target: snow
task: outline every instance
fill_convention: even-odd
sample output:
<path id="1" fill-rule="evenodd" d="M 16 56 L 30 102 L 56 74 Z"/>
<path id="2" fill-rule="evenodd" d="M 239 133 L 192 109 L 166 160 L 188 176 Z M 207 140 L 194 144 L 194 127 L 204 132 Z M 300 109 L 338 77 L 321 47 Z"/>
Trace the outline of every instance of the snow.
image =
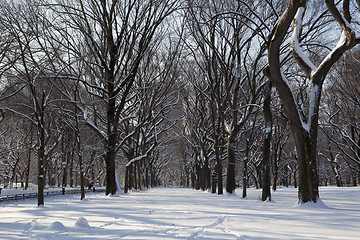
<path id="1" fill-rule="evenodd" d="M 137 161 L 143 160 L 142 159 L 147 157 L 147 154 L 145 154 L 140 156 L 139 156 L 132 159 L 126 164 L 126 167 L 130 167 L 129 166 Z"/>
<path id="2" fill-rule="evenodd" d="M 312 122 L 312 120 L 314 116 L 317 112 L 314 110 L 316 110 L 319 103 L 319 98 L 321 93 L 321 89 L 319 85 L 312 83 L 311 85 L 310 102 L 308 119 L 306 127 L 303 125 L 304 129 L 306 129 L 309 133 L 310 129 L 310 126 Z"/>
<path id="3" fill-rule="evenodd" d="M 317 69 L 316 67 L 311 61 L 305 54 L 301 48 L 299 41 L 300 36 L 300 32 L 302 28 L 302 18 L 304 14 L 305 10 L 305 8 L 304 7 L 300 7 L 297 12 L 295 16 L 295 28 L 292 35 L 292 46 L 294 51 L 297 55 L 300 59 L 301 58 L 304 63 L 310 68 L 312 73 L 316 71 Z"/>
<path id="4" fill-rule="evenodd" d="M 356 187 L 351 188 L 321 187 L 320 192 L 321 199 L 317 204 L 311 203 L 293 206 L 297 201 L 297 189 L 291 188 L 281 188 L 272 194 L 273 201 L 261 202 L 261 191 L 253 188 L 248 189 L 248 199 L 243 199 L 237 195 L 218 195 L 186 188 L 165 188 L 153 189 L 143 192 L 136 192 L 115 198 L 106 197 L 100 193 L 87 194 L 87 201 L 81 201 L 79 195 L 68 195 L 45 198 L 45 206 L 41 208 L 37 207 L 36 200 L 27 200 L 0 204 L 0 239 L 49 239 L 62 240 L 91 239 L 240 239 L 244 240 L 273 239 L 340 239 L 344 240 L 359 239 L 360 215 L 360 189 Z"/>
<path id="5" fill-rule="evenodd" d="M 319 208 L 329 209 L 329 207 L 325 205 L 325 203 L 319 198 L 316 203 L 312 202 L 309 202 L 301 204 L 295 204 L 294 206 L 295 208 L 308 209 L 318 208 L 321 209 Z"/>
<path id="6" fill-rule="evenodd" d="M 232 129 L 233 129 L 232 125 L 232 121 L 229 125 L 228 123 L 225 119 L 224 122 L 224 124 L 226 132 L 230 134 Z"/>
<path id="7" fill-rule="evenodd" d="M 67 231 L 67 229 L 61 222 L 57 221 L 56 221 L 52 223 L 50 223 L 52 224 L 45 229 L 48 230 L 59 232 Z"/>
<path id="8" fill-rule="evenodd" d="M 265 133 L 267 134 L 271 134 L 272 130 L 272 122 L 271 121 L 267 121 L 266 124 Z"/>
<path id="9" fill-rule="evenodd" d="M 342 30 L 340 38 L 336 46 L 332 50 L 323 60 L 319 66 L 318 70 L 319 69 L 321 69 L 324 64 L 330 60 L 333 56 L 333 55 L 338 49 L 346 44 L 346 32 L 343 30 Z M 317 72 L 313 73 L 314 74 Z"/>
<path id="10" fill-rule="evenodd" d="M 87 219 L 83 217 L 80 217 L 76 220 L 75 225 L 76 226 L 77 226 L 81 228 L 90 228 L 89 224 Z"/>
<path id="11" fill-rule="evenodd" d="M 310 131 L 310 123 L 305 123 L 302 119 L 301 121 L 303 129 L 309 133 Z"/>

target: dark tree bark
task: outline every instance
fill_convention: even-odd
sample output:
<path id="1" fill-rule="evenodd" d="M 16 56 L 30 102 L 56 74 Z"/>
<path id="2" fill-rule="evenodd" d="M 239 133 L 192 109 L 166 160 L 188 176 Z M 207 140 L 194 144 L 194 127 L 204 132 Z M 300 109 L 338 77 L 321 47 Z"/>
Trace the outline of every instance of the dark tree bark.
<path id="1" fill-rule="evenodd" d="M 29 178 L 30 174 L 31 160 L 32 151 L 33 137 L 33 126 L 34 125 L 30 124 L 30 128 L 29 132 L 30 138 L 29 147 L 27 153 L 27 165 L 25 173 L 25 189 L 26 191 L 29 185 Z"/>
<path id="2" fill-rule="evenodd" d="M 124 189 L 124 193 L 128 193 L 129 189 L 129 166 L 127 166 L 125 172 L 125 178 Z"/>
<path id="3" fill-rule="evenodd" d="M 272 124 L 271 101 L 271 81 L 269 80 L 266 85 L 265 89 L 263 109 L 264 114 L 265 128 L 264 140 L 263 151 L 263 159 L 262 163 L 263 169 L 263 176 L 262 181 L 263 179 L 262 190 L 262 201 L 266 201 L 267 200 L 271 201 L 271 195 L 270 184 L 271 186 L 270 169 L 271 164 L 270 157 L 270 149 L 272 130 Z"/>
<path id="4" fill-rule="evenodd" d="M 217 187 L 218 193 L 219 195 L 223 194 L 223 188 L 222 165 L 222 161 L 220 151 L 219 140 L 219 136 L 216 136 L 215 143 L 215 147 L 216 165 L 217 183 Z"/>
<path id="5" fill-rule="evenodd" d="M 238 132 L 232 131 L 229 136 L 228 138 L 227 151 L 227 166 L 226 185 L 226 192 L 231 193 L 235 190 L 236 186 L 235 177 L 235 168 L 236 162 L 235 149 L 235 145 L 237 133 Z"/>
<path id="6" fill-rule="evenodd" d="M 246 198 L 247 196 L 248 179 L 249 175 L 248 177 L 248 157 L 247 159 L 248 154 L 247 153 L 243 161 L 243 187 L 242 198 Z M 245 151 L 248 152 L 248 150 Z"/>
<path id="7" fill-rule="evenodd" d="M 214 170 L 212 174 L 212 193 L 214 194 L 216 193 L 217 181 L 216 170 Z M 216 169 L 216 166 L 215 167 Z"/>
<path id="8" fill-rule="evenodd" d="M 46 175 L 45 168 L 46 159 L 45 150 L 45 132 L 44 125 L 45 127 L 44 113 L 44 109 L 41 107 L 38 112 L 35 112 L 35 116 L 38 120 L 38 133 L 39 147 L 37 151 L 38 157 L 38 206 L 43 205 L 44 205 L 44 197 L 45 177 L 45 173 Z M 44 105 L 45 98 L 45 94 L 43 93 L 41 100 L 41 105 L 38 104 L 39 107 Z"/>
<path id="9" fill-rule="evenodd" d="M 73 146 L 71 152 L 69 150 L 67 155 L 70 162 L 69 175 L 70 179 L 69 183 L 70 187 L 74 187 L 74 155 L 75 149 Z M 70 147 L 70 144 L 69 145 Z"/>

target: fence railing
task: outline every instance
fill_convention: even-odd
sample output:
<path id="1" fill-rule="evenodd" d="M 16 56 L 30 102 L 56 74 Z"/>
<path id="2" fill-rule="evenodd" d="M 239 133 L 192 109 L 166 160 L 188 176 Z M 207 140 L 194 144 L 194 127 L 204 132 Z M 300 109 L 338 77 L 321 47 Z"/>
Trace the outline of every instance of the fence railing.
<path id="1" fill-rule="evenodd" d="M 16 194 L 6 195 L 0 196 L 0 202 L 11 201 L 16 200 L 20 200 L 36 198 L 38 197 L 38 194 L 33 192 L 34 193 L 26 193 Z M 66 189 L 64 190 L 44 191 L 44 197 L 50 196 L 65 195 L 75 194 L 79 194 L 81 193 L 81 189 Z M 86 193 L 91 192 L 105 192 L 105 190 L 104 188 L 101 188 L 97 189 L 85 189 L 85 191 Z"/>

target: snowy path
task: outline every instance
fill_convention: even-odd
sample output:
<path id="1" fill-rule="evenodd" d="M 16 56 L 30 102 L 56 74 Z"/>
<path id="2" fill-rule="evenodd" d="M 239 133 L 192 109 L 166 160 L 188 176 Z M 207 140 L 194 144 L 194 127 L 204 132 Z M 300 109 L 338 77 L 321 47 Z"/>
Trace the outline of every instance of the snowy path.
<path id="1" fill-rule="evenodd" d="M 260 190 L 249 189 L 249 199 L 242 199 L 238 196 L 220 196 L 194 190 L 173 188 L 169 189 L 156 189 L 114 197 L 105 197 L 102 193 L 89 194 L 86 201 L 80 201 L 77 196 L 60 196 L 46 199 L 45 207 L 37 208 L 35 200 L 27 200 L 19 202 L 5 203 L 0 204 L 0 239 L 53 239 L 57 240 L 94 239 L 234 239 L 249 240 L 260 239 L 264 240 L 277 239 L 360 239 L 360 188 L 340 188 L 330 187 L 321 189 L 321 198 L 329 208 L 319 205 L 299 208 L 294 206 L 297 194 L 296 189 L 281 189 L 273 195 L 275 202 L 259 203 Z"/>

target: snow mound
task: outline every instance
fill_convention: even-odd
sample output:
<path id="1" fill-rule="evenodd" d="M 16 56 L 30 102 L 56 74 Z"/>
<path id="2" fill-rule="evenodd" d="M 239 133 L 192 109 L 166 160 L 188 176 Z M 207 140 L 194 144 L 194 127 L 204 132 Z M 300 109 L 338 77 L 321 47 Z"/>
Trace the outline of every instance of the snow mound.
<path id="1" fill-rule="evenodd" d="M 120 197 L 120 196 L 117 192 L 114 194 L 110 194 L 106 196 L 109 197 L 111 198 L 114 197 Z"/>
<path id="2" fill-rule="evenodd" d="M 83 228 L 90 228 L 89 224 L 87 219 L 83 217 L 80 217 L 76 220 L 75 225 L 75 226 Z"/>
<path id="3" fill-rule="evenodd" d="M 325 203 L 319 198 L 318 198 L 316 203 L 312 202 L 308 202 L 294 205 L 295 208 L 304 209 L 329 209 L 329 207 L 325 205 Z"/>
<path id="4" fill-rule="evenodd" d="M 45 229 L 50 230 L 51 230 L 59 232 L 67 231 L 67 229 L 61 222 L 57 221 L 56 221 L 54 222 L 50 225 L 50 226 Z"/>
<path id="5" fill-rule="evenodd" d="M 232 193 L 227 192 L 225 193 L 227 197 L 238 197 L 235 191 Z M 207 191 L 203 191 L 206 193 L 207 193 Z"/>

